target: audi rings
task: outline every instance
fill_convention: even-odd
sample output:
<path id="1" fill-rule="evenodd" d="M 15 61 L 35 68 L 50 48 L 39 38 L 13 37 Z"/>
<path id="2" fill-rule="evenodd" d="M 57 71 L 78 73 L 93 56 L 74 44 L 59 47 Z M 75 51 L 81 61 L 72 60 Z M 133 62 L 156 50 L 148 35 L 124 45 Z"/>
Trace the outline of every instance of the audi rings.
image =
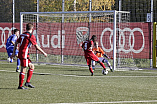
<path id="1" fill-rule="evenodd" d="M 1 37 L 1 41 L 0 48 L 5 47 L 6 47 L 5 43 L 6 35 L 5 31 L 9 31 L 7 37 L 8 38 L 12 33 L 12 28 L 6 27 L 4 28 L 0 27 L 1 32 L 2 30 Z M 15 29 L 14 26 L 13 29 Z"/>
<path id="2" fill-rule="evenodd" d="M 121 31 L 119 33 L 119 48 L 118 50 L 119 52 L 122 51 L 126 53 L 132 52 L 136 53 L 140 53 L 144 48 L 145 44 L 145 40 L 143 32 L 140 28 L 136 28 L 132 29 L 128 28 L 120 29 L 117 28 L 117 30 Z M 105 52 L 111 52 L 113 49 L 113 43 L 111 41 L 113 34 L 113 30 L 110 28 L 105 28 L 102 33 L 101 35 L 100 42 L 102 47 Z M 143 41 L 142 39 L 142 47 L 141 45 L 140 49 L 134 49 L 135 43 L 135 37 L 134 32 L 136 32 L 136 31 L 141 33 Z M 104 34 L 105 36 L 105 32 L 108 32 L 106 31 L 110 32 L 109 42 L 111 47 L 110 49 L 106 49 L 103 44 L 103 39 L 102 41 Z M 129 41 L 128 46 L 129 44 L 129 49 L 125 49 L 125 46 L 124 48 L 126 41 L 126 37 L 124 33 L 124 32 L 128 32 L 130 33 L 129 35 L 129 39 L 128 39 Z"/>

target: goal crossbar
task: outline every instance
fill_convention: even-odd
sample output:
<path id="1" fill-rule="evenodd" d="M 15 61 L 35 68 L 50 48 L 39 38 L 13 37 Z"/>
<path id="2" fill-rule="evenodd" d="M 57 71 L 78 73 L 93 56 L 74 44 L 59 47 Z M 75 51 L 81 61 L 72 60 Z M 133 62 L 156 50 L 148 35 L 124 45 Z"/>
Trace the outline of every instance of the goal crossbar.
<path id="1" fill-rule="evenodd" d="M 65 12 L 20 12 L 20 15 L 25 14 L 80 14 L 93 13 L 112 13 L 116 12 L 121 13 L 131 13 L 128 11 L 122 11 L 110 10 L 112 11 L 108 10 L 110 11 L 79 11 Z"/>

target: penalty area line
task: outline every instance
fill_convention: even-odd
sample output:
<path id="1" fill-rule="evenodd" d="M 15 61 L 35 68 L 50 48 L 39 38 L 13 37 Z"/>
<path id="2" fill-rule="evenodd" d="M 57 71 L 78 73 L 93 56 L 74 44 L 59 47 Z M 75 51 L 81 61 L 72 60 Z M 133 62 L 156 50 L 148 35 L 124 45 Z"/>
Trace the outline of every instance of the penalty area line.
<path id="1" fill-rule="evenodd" d="M 76 74 L 55 74 L 55 73 L 39 73 L 39 72 L 33 72 L 33 74 L 36 74 L 36 75 L 56 75 L 56 76 L 65 76 L 65 77 L 106 77 L 106 78 L 117 78 L 118 77 L 118 78 L 148 78 L 149 77 L 149 78 L 154 78 L 157 77 L 157 76 L 108 76 L 108 75 L 101 75 L 101 76 L 99 75 L 97 76 L 95 75 L 95 76 L 90 76 L 90 75 L 89 76 L 88 75 L 76 75 Z M 16 71 L 9 71 L 9 70 L 0 70 L 0 72 L 11 72 L 11 73 L 17 73 Z M 18 72 L 19 73 L 19 72 Z"/>
<path id="2" fill-rule="evenodd" d="M 90 76 L 85 75 L 81 75 L 69 74 L 59 74 L 47 73 L 43 73 L 33 72 L 33 74 L 40 75 L 55 75 L 69 77 L 87 77 L 85 78 L 90 77 L 100 77 L 113 78 L 149 78 L 147 77 L 153 78 L 157 77 L 157 76 L 109 76 L 105 75 L 97 76 L 92 76 L 88 75 Z"/>
<path id="3" fill-rule="evenodd" d="M 86 102 L 72 103 L 49 103 L 52 104 L 117 104 L 121 103 L 119 104 L 126 103 L 153 103 L 157 102 L 157 100 L 145 100 L 141 101 L 120 101 L 106 102 Z"/>

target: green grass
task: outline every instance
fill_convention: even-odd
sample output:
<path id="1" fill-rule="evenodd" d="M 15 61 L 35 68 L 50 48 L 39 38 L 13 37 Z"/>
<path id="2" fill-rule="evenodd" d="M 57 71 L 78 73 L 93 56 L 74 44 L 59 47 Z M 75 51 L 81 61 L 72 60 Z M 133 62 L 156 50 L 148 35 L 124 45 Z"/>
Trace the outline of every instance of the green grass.
<path id="1" fill-rule="evenodd" d="M 0 104 L 39 104 L 62 103 L 72 103 L 95 102 L 105 102 L 128 101 L 148 101 L 157 100 L 157 70 L 151 70 L 129 71 L 121 71 L 109 72 L 109 74 L 105 76 L 102 76 L 100 68 L 96 69 L 94 76 L 90 76 L 90 72 L 88 71 L 88 67 L 69 66 L 53 65 L 35 65 L 35 70 L 31 81 L 35 88 L 33 89 L 30 88 L 26 90 L 17 90 L 18 84 L 18 79 L 19 73 L 15 73 L 16 63 L 8 63 L 4 61 L 0 61 Z M 153 104 L 157 103 L 157 101 L 152 102 L 148 102 L 144 104 Z M 25 78 L 26 80 L 26 75 Z"/>
<path id="2" fill-rule="evenodd" d="M 150 59 L 133 59 L 135 60 L 128 58 L 121 58 L 120 63 L 121 61 L 121 65 L 122 67 L 127 66 L 127 67 L 132 66 L 137 66 L 139 68 L 150 68 Z M 63 61 L 64 59 L 64 64 L 75 64 L 82 65 L 86 65 L 86 61 L 84 57 L 84 56 L 64 55 Z M 38 62 L 53 63 L 61 63 L 61 55 L 56 55 L 48 54 L 48 57 L 46 58 L 45 59 L 44 55 L 40 54 L 38 54 Z M 7 60 L 8 55 L 7 54 L 6 52 L 0 52 L 0 60 Z M 34 62 L 36 62 L 36 54 L 30 54 L 30 59 Z M 111 60 L 108 61 L 112 64 L 114 62 Z M 118 63 L 118 60 L 117 61 Z"/>

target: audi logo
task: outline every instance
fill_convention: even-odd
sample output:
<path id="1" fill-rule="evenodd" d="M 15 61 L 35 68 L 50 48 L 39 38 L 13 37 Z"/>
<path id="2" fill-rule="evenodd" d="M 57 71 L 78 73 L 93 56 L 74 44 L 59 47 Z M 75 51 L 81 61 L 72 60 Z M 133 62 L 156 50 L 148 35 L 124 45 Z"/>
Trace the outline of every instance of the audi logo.
<path id="1" fill-rule="evenodd" d="M 121 31 L 119 33 L 119 42 L 118 40 L 119 46 L 118 50 L 119 52 L 121 51 L 127 53 L 131 52 L 138 53 L 142 52 L 142 51 L 144 48 L 145 44 L 145 40 L 143 31 L 139 28 L 135 28 L 133 29 L 127 28 L 121 29 L 117 28 L 117 30 Z M 111 40 L 112 40 L 113 34 L 113 30 L 110 28 L 106 28 L 102 31 L 100 39 L 100 43 L 102 47 L 105 52 L 111 52 L 113 49 L 113 44 Z M 1 41 L 0 48 L 5 47 L 6 39 L 7 38 L 12 34 L 12 29 L 13 28 L 6 27 L 4 28 L 0 27 L 0 31 L 2 31 L 1 35 L 0 39 L 1 37 Z M 141 34 L 142 38 L 141 37 L 142 41 L 142 45 L 139 49 L 135 49 L 135 36 L 134 32 L 139 32 Z M 108 40 L 109 40 L 110 49 L 105 48 L 103 44 L 103 38 L 106 32 L 110 32 L 110 35 Z M 127 35 L 128 39 L 129 37 L 128 42 L 130 43 L 126 43 L 126 41 L 127 41 L 125 32 L 129 32 L 130 33 L 128 37 Z M 84 31 L 82 30 L 86 31 L 83 29 L 86 29 L 87 32 L 88 28 L 87 28 L 82 27 L 78 29 L 81 31 Z M 130 47 L 126 49 L 125 46 L 125 44 L 128 44 L 129 46 Z M 7 35 L 6 32 L 6 31 L 9 31 Z M 16 28 L 14 27 L 13 27 L 14 30 Z"/>
<path id="2" fill-rule="evenodd" d="M 136 53 L 140 53 L 144 48 L 145 44 L 145 41 L 143 32 L 140 28 L 136 28 L 132 29 L 128 28 L 121 29 L 117 28 L 117 30 L 121 31 L 119 33 L 119 43 L 118 41 L 119 45 L 118 52 L 122 51 L 126 53 L 132 52 Z M 111 41 L 111 40 L 113 36 L 113 30 L 110 28 L 105 28 L 102 33 L 100 38 L 100 42 L 102 47 L 105 52 L 111 52 L 113 49 L 113 45 Z M 140 32 L 142 36 L 142 40 L 143 38 L 142 43 L 143 41 L 142 45 L 138 50 L 134 49 L 135 43 L 135 39 L 134 32 Z M 104 34 L 105 36 L 105 32 L 110 32 L 109 41 L 110 44 L 109 44 L 111 48 L 110 49 L 106 49 L 103 44 L 103 39 L 102 41 Z M 124 33 L 124 32 L 128 32 L 130 33 L 129 36 L 129 43 L 126 44 L 129 44 L 129 49 L 125 49 L 125 47 L 124 47 L 126 43 L 126 37 Z M 132 39 L 132 43 L 131 41 Z"/>
<path id="3" fill-rule="evenodd" d="M 9 31 L 8 34 L 7 38 L 12 34 L 12 30 L 17 28 L 13 27 L 13 28 L 6 27 L 4 28 L 0 27 L 0 31 L 2 31 L 1 37 L 1 41 L 2 45 L 1 43 L 0 48 L 5 47 L 6 47 L 5 42 L 6 36 L 5 31 Z"/>

